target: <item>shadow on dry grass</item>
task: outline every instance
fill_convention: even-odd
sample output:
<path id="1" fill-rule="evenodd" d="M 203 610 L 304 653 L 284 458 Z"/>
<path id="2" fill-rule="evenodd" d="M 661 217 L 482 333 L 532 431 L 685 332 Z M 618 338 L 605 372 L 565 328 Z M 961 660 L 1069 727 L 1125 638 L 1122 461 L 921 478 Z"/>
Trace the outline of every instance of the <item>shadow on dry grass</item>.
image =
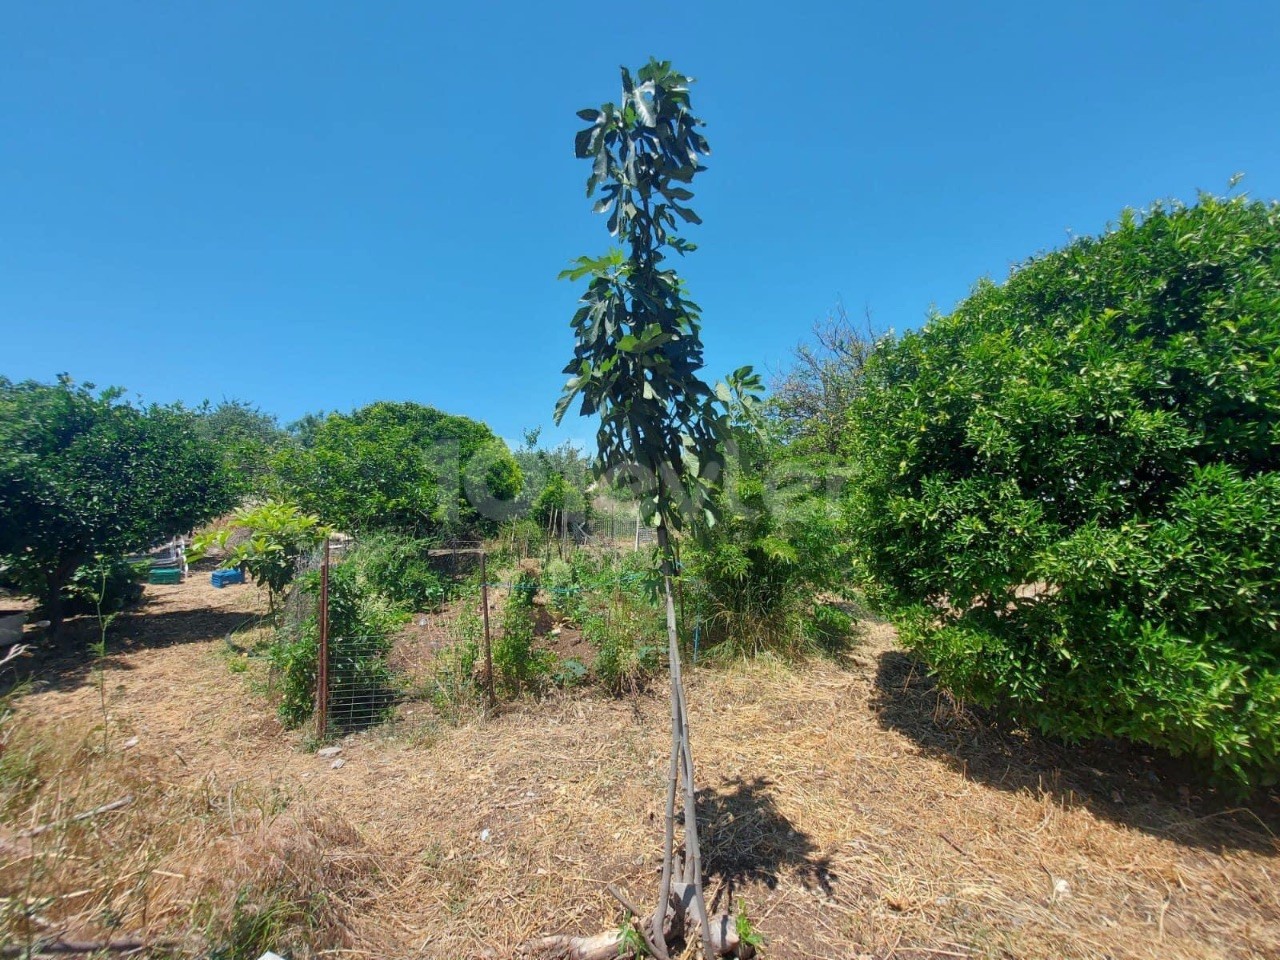
<path id="1" fill-rule="evenodd" d="M 1189 767 L 1173 758 L 1123 743 L 1103 742 L 1072 746 L 1035 734 L 978 709 L 960 707 L 929 677 L 926 665 L 899 651 L 888 651 L 879 655 L 871 704 L 881 726 L 909 737 L 925 756 L 936 759 L 971 780 L 1011 792 L 1049 793 L 1066 807 L 1082 805 L 1100 817 L 1187 846 L 1223 853 L 1241 849 L 1268 854 L 1280 853 L 1280 806 L 1273 791 L 1243 806 L 1230 801 L 1198 783 Z"/>
<path id="2" fill-rule="evenodd" d="M 121 614 L 108 629 L 106 672 L 131 669 L 120 656 L 142 650 L 219 640 L 259 618 L 240 611 L 195 609 L 154 611 L 154 603 L 146 600 Z M 44 689 L 71 690 L 89 682 L 96 661 L 91 646 L 99 637 L 97 620 L 90 615 L 67 619 L 58 641 L 42 638 L 31 657 L 16 662 L 16 670 L 0 678 L 0 695 L 12 688 L 15 682 L 34 681 Z"/>
<path id="3" fill-rule="evenodd" d="M 773 795 L 773 782 L 763 775 L 747 778 L 737 778 L 718 787 L 701 790 L 697 797 L 697 808 L 705 871 L 708 878 L 720 878 L 731 889 L 757 881 L 775 890 L 784 871 L 810 887 L 819 888 L 829 896 L 836 881 L 829 858 L 818 855 L 818 847 L 813 838 L 796 827 L 779 809 Z"/>

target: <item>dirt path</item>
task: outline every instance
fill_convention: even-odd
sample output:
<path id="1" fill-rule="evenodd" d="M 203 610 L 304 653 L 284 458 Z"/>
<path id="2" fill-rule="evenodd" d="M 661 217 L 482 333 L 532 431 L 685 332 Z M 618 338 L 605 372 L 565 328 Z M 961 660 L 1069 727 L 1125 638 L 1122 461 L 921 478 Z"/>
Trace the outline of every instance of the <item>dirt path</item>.
<path id="1" fill-rule="evenodd" d="M 851 664 L 794 668 L 765 664 L 689 671 L 689 694 L 710 892 L 742 901 L 775 958 L 1280 958 L 1280 877 L 1274 808 L 1228 813 L 1203 806 L 1143 759 L 1120 753 L 1070 751 L 957 716 L 894 646 L 891 629 L 873 625 Z M 617 700 L 582 694 L 517 705 L 498 718 L 449 727 L 417 707 L 391 735 L 374 731 L 345 739 L 339 768 L 303 749 L 302 735 L 282 730 L 251 671 L 236 673 L 222 637 L 260 608 L 252 588 L 215 589 L 194 580 L 178 587 L 152 587 L 144 611 L 117 624 L 120 648 L 104 672 L 112 744 L 103 755 L 79 747 L 77 764 L 99 764 L 81 803 L 132 791 L 139 801 L 100 820 L 83 842 L 141 852 L 117 871 L 152 876 L 140 914 L 126 881 L 95 881 L 70 854 L 54 884 L 65 893 L 93 887 L 80 913 L 99 918 L 109 906 L 121 929 L 167 930 L 211 901 L 250 888 L 264 871 L 304 890 L 307 870 L 331 891 L 316 927 L 345 945 L 332 956 L 456 958 L 506 952 L 526 938 L 549 932 L 599 932 L 621 920 L 603 886 L 614 881 L 645 903 L 656 888 L 666 747 L 666 702 L 659 696 Z M 46 730 L 90 730 L 100 721 L 99 690 L 82 663 L 50 672 L 51 685 L 24 698 L 22 714 Z M 51 778 L 15 821 L 19 827 L 51 816 Z M 34 855 L 10 836 L 11 857 Z"/>

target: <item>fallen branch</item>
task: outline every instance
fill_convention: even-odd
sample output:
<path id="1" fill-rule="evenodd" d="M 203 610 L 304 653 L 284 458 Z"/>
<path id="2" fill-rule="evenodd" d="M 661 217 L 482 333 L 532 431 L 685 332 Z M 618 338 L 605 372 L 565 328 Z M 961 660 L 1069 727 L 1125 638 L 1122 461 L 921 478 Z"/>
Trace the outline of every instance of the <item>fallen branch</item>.
<path id="1" fill-rule="evenodd" d="M 614 930 L 588 937 L 557 935 L 530 940 L 516 949 L 515 956 L 527 960 L 613 960 L 617 958 L 634 958 L 637 954 L 623 947 L 623 930 Z M 736 917 L 728 914 L 719 914 L 712 918 L 707 933 L 714 957 L 754 957 L 754 949 L 749 945 L 742 945 L 738 939 Z M 650 920 L 636 926 L 648 942 L 652 933 Z M 691 884 L 687 895 L 692 898 Z M 610 888 L 610 892 L 618 897 L 617 892 Z M 627 910 L 635 911 L 624 903 Z"/>
<path id="2" fill-rule="evenodd" d="M 117 952 L 132 952 L 147 949 L 158 944 L 149 945 L 142 940 L 131 938 L 101 941 L 73 941 L 60 938 L 52 941 L 42 942 L 38 940 L 32 943 L 29 956 L 37 956 L 41 954 L 87 954 L 104 951 Z M 27 946 L 6 945 L 0 948 L 0 957 L 11 957 L 28 956 Z"/>
<path id="3" fill-rule="evenodd" d="M 89 819 L 104 813 L 124 807 L 132 803 L 134 798 L 131 794 L 120 799 L 74 815 L 69 817 L 37 826 L 20 832 L 19 837 L 34 837 L 64 824 Z"/>
<path id="4" fill-rule="evenodd" d="M 11 647 L 7 653 L 0 660 L 0 667 L 4 666 L 17 658 L 25 656 L 30 656 L 32 648 L 28 645 L 18 644 Z"/>

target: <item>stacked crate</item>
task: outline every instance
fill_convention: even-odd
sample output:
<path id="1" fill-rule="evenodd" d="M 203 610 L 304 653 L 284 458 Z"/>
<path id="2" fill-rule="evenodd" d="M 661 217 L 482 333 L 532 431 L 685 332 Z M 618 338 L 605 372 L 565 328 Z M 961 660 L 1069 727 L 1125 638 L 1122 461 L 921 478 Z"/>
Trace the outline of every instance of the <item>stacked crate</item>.
<path id="1" fill-rule="evenodd" d="M 216 588 L 222 588 L 228 585 L 235 584 L 243 584 L 245 581 L 244 573 L 241 569 L 235 568 L 230 569 L 219 569 L 214 571 L 211 575 L 211 583 Z"/>

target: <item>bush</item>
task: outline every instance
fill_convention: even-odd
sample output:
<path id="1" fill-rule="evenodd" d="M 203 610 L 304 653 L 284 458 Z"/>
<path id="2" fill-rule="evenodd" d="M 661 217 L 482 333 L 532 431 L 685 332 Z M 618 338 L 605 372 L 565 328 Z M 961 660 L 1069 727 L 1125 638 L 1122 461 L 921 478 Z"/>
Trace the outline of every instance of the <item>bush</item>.
<path id="1" fill-rule="evenodd" d="M 376 722 L 395 699 L 395 681 L 386 659 L 392 645 L 391 632 L 404 622 L 404 616 L 383 595 L 369 589 L 356 564 L 342 563 L 331 568 L 329 580 L 329 690 L 342 691 L 344 698 L 372 704 L 372 713 L 361 713 L 361 723 Z M 279 710 L 282 720 L 291 728 L 302 725 L 313 713 L 319 660 L 319 624 L 314 615 L 304 620 L 296 630 L 282 629 L 270 651 L 270 661 L 278 679 L 282 697 Z M 312 572 L 300 579 L 299 588 L 309 599 L 319 595 L 320 574 Z M 342 717 L 333 718 L 341 725 Z"/>
<path id="2" fill-rule="evenodd" d="M 410 613 L 436 609 L 447 597 L 448 591 L 442 578 L 430 565 L 428 552 L 432 545 L 430 541 L 420 540 L 389 534 L 382 534 L 363 538 L 349 560 L 356 565 L 372 590 L 380 593 L 401 609 Z"/>
<path id="3" fill-rule="evenodd" d="M 509 696 L 515 696 L 524 691 L 539 691 L 555 665 L 555 657 L 548 652 L 534 649 L 535 632 L 533 615 L 533 602 L 540 586 L 538 574 L 527 564 L 520 569 L 506 602 L 501 631 L 492 644 L 492 656 L 496 684 Z"/>
<path id="4" fill-rule="evenodd" d="M 848 637 L 852 624 L 829 614 L 822 598 L 845 589 L 851 567 L 837 504 L 820 495 L 827 485 L 829 470 L 807 461 L 789 461 L 781 450 L 758 436 L 749 444 L 755 451 L 744 455 L 745 468 L 728 482 L 720 522 L 686 547 L 683 557 L 686 596 L 696 617 L 703 623 L 707 645 L 720 645 L 724 651 L 752 655 L 766 650 L 791 655 L 838 649 Z"/>
<path id="5" fill-rule="evenodd" d="M 662 613 L 652 604 L 637 603 L 626 595 L 619 595 L 610 609 L 588 615 L 583 622 L 583 637 L 598 649 L 592 669 L 597 680 L 607 689 L 616 694 L 637 692 L 658 668 L 665 648 L 664 622 Z"/>
<path id="6" fill-rule="evenodd" d="M 523 483 L 519 468 L 504 444 L 486 425 L 414 403 L 376 402 L 345 415 L 331 414 L 306 426 L 306 444 L 283 447 L 271 461 L 282 491 L 345 532 L 392 531 L 414 536 L 492 528 L 495 521 L 509 516 Z"/>
<path id="7" fill-rule="evenodd" d="M 243 568 L 260 588 L 267 588 L 270 606 L 274 610 L 276 603 L 293 581 L 299 559 L 323 540 L 328 533 L 317 516 L 303 513 L 294 503 L 270 500 L 237 510 L 229 522 L 220 528 L 200 534 L 193 540 L 188 560 L 198 563 L 212 547 L 223 551 L 221 568 Z"/>
<path id="8" fill-rule="evenodd" d="M 141 599 L 150 570 L 150 562 L 146 560 L 134 563 L 119 557 L 98 557 L 79 568 L 70 578 L 65 589 L 65 612 L 73 614 L 97 614 L 101 600 L 101 613 L 116 613 Z"/>
<path id="9" fill-rule="evenodd" d="M 866 367 L 864 390 L 852 408 L 844 450 L 858 470 L 849 504 L 849 528 L 879 600 L 905 624 L 904 635 L 956 694 L 997 707 L 1064 738 L 1121 737 L 1202 759 L 1219 780 L 1243 787 L 1274 783 L 1280 770 L 1280 314 L 1280 205 L 1205 197 L 1195 207 L 1158 206 L 1141 216 L 1126 212 L 1111 231 L 1025 263 L 1001 287 L 985 281 L 949 316 L 935 316 L 921 331 L 881 345 Z"/>

